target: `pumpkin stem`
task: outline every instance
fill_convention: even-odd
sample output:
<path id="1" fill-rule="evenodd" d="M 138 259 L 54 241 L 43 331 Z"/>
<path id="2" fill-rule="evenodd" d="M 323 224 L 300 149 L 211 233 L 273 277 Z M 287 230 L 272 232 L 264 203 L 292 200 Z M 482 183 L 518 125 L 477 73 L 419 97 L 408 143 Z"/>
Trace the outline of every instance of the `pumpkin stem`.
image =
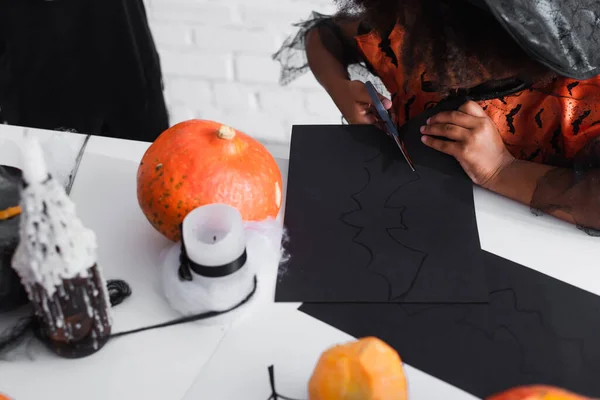
<path id="1" fill-rule="evenodd" d="M 235 136 L 235 130 L 229 126 L 225 125 L 221 125 L 219 129 L 217 134 L 219 138 L 229 140 L 233 139 Z"/>

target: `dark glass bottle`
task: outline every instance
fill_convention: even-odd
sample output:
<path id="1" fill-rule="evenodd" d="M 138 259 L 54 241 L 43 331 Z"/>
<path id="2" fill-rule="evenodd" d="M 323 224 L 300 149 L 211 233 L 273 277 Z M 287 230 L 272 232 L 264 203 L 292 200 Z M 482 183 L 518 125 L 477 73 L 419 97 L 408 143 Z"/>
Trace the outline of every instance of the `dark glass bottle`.
<path id="1" fill-rule="evenodd" d="M 111 332 L 111 325 L 110 306 L 103 280 L 100 275 L 97 264 L 87 270 L 88 277 L 79 276 L 72 279 L 64 280 L 51 297 L 47 296 L 45 289 L 38 283 L 31 288 L 31 296 L 37 320 L 36 333 L 40 339 L 48 345 L 50 349 L 60 356 L 67 358 L 80 358 L 88 356 L 100 350 L 109 339 Z"/>

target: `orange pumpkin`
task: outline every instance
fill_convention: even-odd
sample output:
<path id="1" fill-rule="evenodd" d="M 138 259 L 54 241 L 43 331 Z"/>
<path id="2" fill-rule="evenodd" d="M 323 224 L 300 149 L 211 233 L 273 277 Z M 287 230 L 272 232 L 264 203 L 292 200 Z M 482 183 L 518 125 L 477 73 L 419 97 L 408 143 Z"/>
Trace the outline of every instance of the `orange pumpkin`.
<path id="1" fill-rule="evenodd" d="M 152 226 L 169 239 L 175 241 L 180 239 L 179 227 L 186 215 L 195 208 L 208 204 L 217 203 L 227 204 L 238 209 L 245 221 L 258 221 L 278 215 L 282 200 L 282 177 L 276 161 L 263 145 L 251 137 L 228 126 L 213 121 L 201 120 L 191 120 L 177 124 L 163 132 L 148 149 L 141 160 L 137 175 L 137 194 L 139 205 Z"/>
<path id="2" fill-rule="evenodd" d="M 590 398 L 581 396 L 556 387 L 541 385 L 533 385 L 529 386 L 524 386 L 513 388 L 487 398 L 487 400 L 593 400 Z"/>
<path id="3" fill-rule="evenodd" d="M 407 386 L 401 359 L 396 351 L 384 342 L 374 337 L 367 337 L 349 343 L 335 346 L 329 349 L 322 354 L 309 381 L 309 400 L 407 400 Z"/>

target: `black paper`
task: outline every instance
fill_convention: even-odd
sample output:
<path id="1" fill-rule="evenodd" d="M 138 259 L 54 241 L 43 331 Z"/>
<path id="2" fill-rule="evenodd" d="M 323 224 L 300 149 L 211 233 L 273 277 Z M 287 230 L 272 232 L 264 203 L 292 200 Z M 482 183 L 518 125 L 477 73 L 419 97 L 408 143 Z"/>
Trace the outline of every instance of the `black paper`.
<path id="1" fill-rule="evenodd" d="M 461 178 L 470 182 L 470 179 L 455 158 L 440 152 L 423 144 L 421 140 L 420 127 L 426 125 L 427 119 L 441 112 L 456 110 L 467 101 L 467 97 L 452 97 L 442 101 L 413 118 L 409 119 L 399 130 L 400 136 L 403 140 L 409 156 L 414 163 L 420 166 L 430 168 L 438 172 L 444 173 L 456 178 Z M 439 139 L 450 140 L 442 137 L 437 137 Z"/>
<path id="2" fill-rule="evenodd" d="M 411 171 L 393 140 L 377 129 L 369 126 L 297 126 L 293 129 L 289 170 L 285 222 L 290 238 L 288 248 L 292 260 L 281 268 L 276 294 L 276 301 L 336 302 L 396 302 L 417 303 L 484 302 L 488 300 L 488 290 L 480 262 L 479 241 L 474 209 L 472 185 L 469 180 L 416 163 L 417 173 Z"/>
<path id="3" fill-rule="evenodd" d="M 488 277 L 490 288 L 490 303 L 484 304 L 425 305 L 388 304 L 303 304 L 300 310 L 356 337 L 377 336 L 395 348 L 406 363 L 481 398 L 519 385 L 534 384 L 545 384 L 557 386 L 591 397 L 600 397 L 600 297 L 515 263 L 482 251 L 487 261 L 482 266 Z"/>

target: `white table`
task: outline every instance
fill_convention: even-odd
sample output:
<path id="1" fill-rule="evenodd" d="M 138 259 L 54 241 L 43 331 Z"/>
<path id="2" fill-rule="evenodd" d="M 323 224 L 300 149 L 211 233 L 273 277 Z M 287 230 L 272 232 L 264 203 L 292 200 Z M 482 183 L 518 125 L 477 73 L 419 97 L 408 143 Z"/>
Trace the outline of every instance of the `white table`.
<path id="1" fill-rule="evenodd" d="M 266 366 L 274 364 L 278 391 L 289 397 L 307 399 L 306 386 L 317 359 L 324 350 L 334 344 L 351 340 L 350 336 L 298 311 L 299 303 L 282 304 L 269 302 L 236 326 L 204 326 L 185 324 L 114 339 L 95 355 L 81 360 L 63 360 L 45 352 L 37 352 L 34 361 L 0 361 L 0 391 L 20 400 L 56 399 L 69 400 L 143 399 L 148 400 L 182 399 L 189 400 L 266 400 L 270 393 Z M 138 207 L 136 195 L 136 174 L 139 161 L 150 144 L 92 136 L 87 145 L 71 194 L 83 222 L 97 233 L 99 248 L 99 262 L 107 278 L 125 279 L 132 287 L 133 295 L 114 310 L 114 332 L 166 321 L 177 317 L 162 298 L 158 284 L 161 252 L 171 244 L 152 228 Z M 549 217 L 534 217 L 527 208 L 482 190 L 475 189 L 476 212 L 482 248 L 594 293 L 600 295 L 600 274 L 595 260 L 600 259 L 598 238 L 590 238 L 574 227 Z M 459 400 L 474 398 L 452 386 L 406 365 L 411 399 L 433 399 Z M 17 143 L 25 128 L 0 125 L 0 163 L 21 167 Z M 268 147 L 277 160 L 286 181 L 288 152 L 286 147 Z M 28 130 L 44 140 L 59 132 Z M 82 141 L 81 135 L 69 134 L 68 140 Z"/>

